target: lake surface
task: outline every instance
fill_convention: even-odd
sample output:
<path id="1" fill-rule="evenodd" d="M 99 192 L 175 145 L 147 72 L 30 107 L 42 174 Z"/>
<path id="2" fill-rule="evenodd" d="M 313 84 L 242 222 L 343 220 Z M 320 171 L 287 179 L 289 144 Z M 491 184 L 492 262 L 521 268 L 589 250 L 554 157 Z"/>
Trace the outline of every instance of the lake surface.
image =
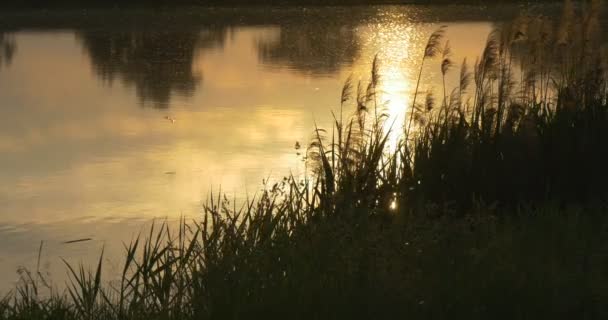
<path id="1" fill-rule="evenodd" d="M 346 78 L 366 81 L 374 55 L 379 57 L 383 101 L 397 128 L 404 121 L 427 36 L 441 25 L 446 25 L 455 63 L 467 57 L 471 66 L 484 46 L 487 35 L 497 23 L 513 18 L 518 11 L 518 6 L 480 8 L 466 7 L 383 6 L 342 8 L 304 8 L 180 9 L 168 11 L 121 10 L 3 12 L 0 20 L 0 293 L 12 288 L 20 265 L 35 269 L 40 243 L 44 242 L 40 267 L 59 284 L 65 280 L 65 270 L 60 258 L 88 263 L 96 259 L 105 245 L 108 265 L 117 267 L 123 242 L 128 242 L 154 218 L 176 220 L 183 216 L 196 219 L 209 192 L 220 188 L 240 200 L 262 189 L 262 179 L 277 180 L 288 174 L 304 175 L 304 163 L 294 148 L 296 140 L 305 145 L 310 139 L 315 121 L 321 127 L 331 124 L 331 110 L 338 110 L 341 88 Z M 427 65 L 421 90 L 440 89 L 438 61 Z M 552 4 L 535 9 L 553 16 L 557 10 Z M 456 67 L 447 78 L 451 88 L 459 74 Z M 83 238 L 91 241 L 68 244 L 63 242 Z"/>

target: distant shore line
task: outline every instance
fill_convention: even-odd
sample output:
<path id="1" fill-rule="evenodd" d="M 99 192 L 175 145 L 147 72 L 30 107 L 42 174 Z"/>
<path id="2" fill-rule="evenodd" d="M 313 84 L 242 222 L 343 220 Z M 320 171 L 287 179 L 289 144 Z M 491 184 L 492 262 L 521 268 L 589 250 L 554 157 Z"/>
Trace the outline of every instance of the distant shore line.
<path id="1" fill-rule="evenodd" d="M 120 8 L 148 8 L 155 7 L 159 8 L 168 7 L 191 6 L 216 7 L 218 8 L 239 6 L 244 7 L 269 6 L 283 6 L 287 7 L 294 6 L 357 6 L 380 5 L 486 5 L 513 4 L 523 4 L 528 5 L 552 3 L 560 3 L 559 1 L 549 0 L 532 1 L 510 0 L 500 0 L 496 1 L 480 0 L 458 0 L 454 1 L 446 0 L 332 0 L 257 0 L 250 1 L 244 0 L 152 0 L 148 1 L 140 0 L 94 0 L 82 1 L 62 0 L 50 2 L 43 0 L 25 0 L 21 1 L 5 2 L 0 4 L 0 8 L 7 9 L 71 9 Z"/>
<path id="2" fill-rule="evenodd" d="M 17 6 L 9 7 L 0 3 L 0 32 L 12 32 L 21 30 L 52 29 L 86 29 L 90 28 L 117 29 L 144 27 L 149 28 L 175 29 L 208 26 L 261 25 L 298 24 L 307 24 L 313 20 L 321 21 L 325 24 L 358 24 L 364 22 L 374 22 L 382 17 L 378 14 L 387 6 L 411 6 L 420 13 L 429 10 L 433 14 L 415 14 L 411 18 L 418 22 L 434 23 L 438 22 L 477 21 L 500 21 L 514 18 L 524 7 L 526 11 L 559 16 L 560 8 L 559 3 L 543 2 L 527 4 L 523 2 L 506 2 L 502 5 L 474 5 L 475 1 L 454 3 L 455 6 L 464 6 L 467 10 L 461 10 L 456 14 L 450 10 L 436 10 L 445 8 L 443 4 L 424 4 L 420 2 L 403 2 L 399 4 L 387 2 L 374 3 L 366 6 L 353 4 L 335 5 L 306 5 L 293 2 L 291 5 L 265 4 L 261 3 L 246 5 L 239 4 L 213 5 L 209 3 L 205 5 L 183 4 L 171 6 L 164 6 L 160 4 L 145 7 L 140 4 L 133 3 L 125 7 L 106 5 L 56 6 L 52 8 L 47 6 Z M 336 16 L 350 17 L 348 19 L 336 19 Z"/>

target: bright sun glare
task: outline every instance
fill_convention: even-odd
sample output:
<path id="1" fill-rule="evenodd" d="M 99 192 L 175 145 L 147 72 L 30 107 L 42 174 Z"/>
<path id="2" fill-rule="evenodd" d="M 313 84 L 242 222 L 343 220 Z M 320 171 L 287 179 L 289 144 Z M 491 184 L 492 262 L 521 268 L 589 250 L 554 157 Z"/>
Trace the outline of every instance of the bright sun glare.
<path id="1" fill-rule="evenodd" d="M 395 79 L 397 76 L 391 78 L 390 80 L 385 78 L 382 86 L 383 92 L 382 97 L 382 101 L 385 101 L 386 110 L 388 114 L 388 118 L 385 124 L 385 131 L 391 130 L 391 134 L 388 141 L 388 145 L 392 149 L 396 148 L 398 143 L 399 135 L 402 131 L 405 122 L 406 110 L 409 109 L 409 100 L 406 93 L 408 84 L 401 72 L 396 68 L 392 67 L 388 70 L 391 77 L 393 74 L 397 74 L 403 79 Z"/>
<path id="2" fill-rule="evenodd" d="M 407 73 L 410 65 L 414 60 L 411 53 L 416 50 L 412 37 L 417 37 L 417 32 L 413 27 L 403 22 L 403 17 L 387 12 L 385 18 L 391 21 L 370 26 L 368 40 L 372 42 L 370 47 L 377 51 L 379 62 L 379 72 L 381 76 L 381 83 L 379 100 L 384 105 L 388 118 L 385 124 L 385 130 L 392 130 L 388 142 L 388 147 L 395 149 L 405 122 L 406 112 L 410 107 L 410 98 L 408 94 L 411 90 L 411 80 Z"/>

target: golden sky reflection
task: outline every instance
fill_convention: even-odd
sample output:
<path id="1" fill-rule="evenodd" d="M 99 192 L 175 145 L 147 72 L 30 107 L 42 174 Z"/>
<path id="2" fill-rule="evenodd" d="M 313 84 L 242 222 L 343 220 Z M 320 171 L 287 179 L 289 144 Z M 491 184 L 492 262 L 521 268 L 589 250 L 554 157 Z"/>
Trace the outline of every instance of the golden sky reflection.
<path id="1" fill-rule="evenodd" d="M 340 88 L 351 73 L 355 80 L 367 80 L 373 55 L 378 54 L 382 79 L 381 98 L 386 104 L 393 130 L 400 131 L 411 101 L 416 73 L 426 38 L 439 24 L 411 22 L 406 13 L 388 8 L 377 22 L 355 26 L 359 50 L 353 65 L 343 64 L 336 73 L 303 72 L 302 66 L 276 65 L 260 60 L 257 44 L 264 41 L 274 41 L 282 35 L 280 27 L 239 27 L 232 30 L 223 46 L 197 51 L 192 71 L 203 79 L 191 96 L 173 95 L 168 109 L 144 107 L 131 86 L 122 85 L 119 79 L 110 85 L 99 80 L 89 58 L 73 32 L 20 32 L 14 35 L 19 50 L 11 65 L 0 72 L 0 99 L 3 115 L 0 119 L 0 218 L 0 235 L 11 230 L 15 242 L 34 248 L 43 239 L 59 239 L 77 237 L 79 221 L 98 221 L 99 230 L 88 235 L 99 240 L 113 231 L 108 219 L 123 220 L 185 215 L 194 216 L 211 188 L 223 190 L 242 199 L 260 189 L 263 177 L 278 179 L 290 173 L 302 175 L 304 166 L 293 147 L 296 140 L 304 144 L 311 138 L 313 122 L 326 127 L 331 123 L 331 110 L 338 110 Z M 447 35 L 451 42 L 456 63 L 467 55 L 472 63 L 481 50 L 491 23 L 449 23 Z M 428 83 L 438 83 L 439 63 L 433 62 L 426 67 L 422 90 L 427 90 Z M 455 69 L 448 79 L 448 87 L 453 86 L 458 73 Z M 0 246 L 0 257 L 10 255 L 9 248 Z M 31 260 L 29 255 L 13 260 L 20 264 Z M 59 224 L 74 225 L 68 229 L 55 227 Z M 129 237 L 126 230 L 115 238 Z M 0 263 L 7 270 L 16 266 Z M 175 119 L 174 123 L 166 120 L 165 115 Z"/>
<path id="2" fill-rule="evenodd" d="M 309 139 L 313 121 L 326 126 L 329 122 L 331 109 L 337 109 L 338 94 L 343 81 L 351 73 L 358 79 L 367 80 L 373 54 L 378 54 L 382 79 L 381 100 L 385 102 L 395 130 L 401 127 L 411 99 L 415 75 L 426 36 L 436 28 L 435 24 L 412 25 L 387 20 L 379 24 L 359 26 L 357 31 L 362 39 L 361 55 L 353 68 L 346 68 L 335 76 L 317 78 L 284 70 L 268 70 L 258 65 L 253 42 L 260 37 L 273 35 L 277 30 L 270 28 L 247 28 L 236 30 L 224 48 L 198 54 L 194 68 L 204 72 L 204 86 L 191 98 L 175 98 L 169 110 L 158 110 L 137 107 L 139 102 L 129 89 L 118 85 L 100 86 L 70 33 L 47 34 L 23 33 L 16 36 L 20 51 L 12 66 L 0 74 L 0 98 L 4 105 L 6 116 L 1 119 L 0 149 L 5 156 L 1 161 L 4 168 L 0 194 L 10 213 L 1 215 L 3 221 L 52 221 L 62 217 L 77 218 L 83 211 L 95 216 L 192 213 L 213 184 L 240 195 L 258 190 L 262 177 L 270 175 L 276 178 L 298 170 L 299 162 L 293 148 L 294 142 Z M 455 62 L 478 53 L 491 26 L 484 23 L 450 24 L 448 34 L 453 46 Z M 438 64 L 431 62 L 425 72 L 424 91 L 428 80 L 436 81 Z M 167 114 L 176 119 L 175 124 L 163 119 Z M 455 70 L 447 83 L 452 84 L 457 74 Z"/>
<path id="3" fill-rule="evenodd" d="M 476 58 L 483 49 L 487 36 L 492 29 L 492 24 L 485 22 L 452 23 L 442 24 L 414 24 L 400 23 L 403 19 L 402 12 L 384 12 L 385 22 L 361 27 L 360 34 L 364 41 L 365 52 L 362 56 L 370 60 L 376 53 L 380 62 L 379 69 L 381 76 L 380 100 L 384 105 L 389 116 L 385 126 L 387 130 L 398 133 L 403 132 L 403 127 L 411 106 L 421 61 L 428 36 L 441 25 L 447 25 L 445 40 L 449 40 L 453 53 L 451 57 L 455 64 L 454 68 L 446 75 L 446 86 L 448 92 L 458 85 L 459 69 L 463 59 L 467 58 L 470 71 Z M 440 66 L 439 58 L 426 62 L 419 90 L 422 96 L 429 90 L 434 92 L 436 99 L 441 99 L 442 93 Z M 362 61 L 355 66 L 355 71 L 363 75 L 370 72 L 371 66 L 369 62 Z M 390 137 L 388 146 L 395 147 L 398 141 L 398 134 Z M 423 102 L 423 98 L 416 102 Z"/>

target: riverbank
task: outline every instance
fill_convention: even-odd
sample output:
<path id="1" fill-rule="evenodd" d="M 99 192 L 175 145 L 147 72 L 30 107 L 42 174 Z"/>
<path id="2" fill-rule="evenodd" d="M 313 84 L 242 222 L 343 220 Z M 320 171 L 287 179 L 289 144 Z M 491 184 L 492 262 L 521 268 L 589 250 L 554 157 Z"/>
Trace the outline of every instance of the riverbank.
<path id="1" fill-rule="evenodd" d="M 206 223 L 183 225 L 180 232 L 170 234 L 160 225 L 131 244 L 125 255 L 123 277 L 108 283 L 107 275 L 100 273 L 104 259 L 90 269 L 69 269 L 74 281 L 67 292 L 50 291 L 35 271 L 25 275 L 17 292 L 0 302 L 0 319 L 239 319 L 245 317 L 272 319 L 306 319 L 315 318 L 352 319 L 427 318 L 508 319 L 534 317 L 602 319 L 608 314 L 606 305 L 608 278 L 605 271 L 608 260 L 606 208 L 562 208 L 551 205 L 507 211 L 482 206 L 459 219 L 435 216 L 433 210 L 395 216 L 387 216 L 362 210 L 324 215 L 320 213 L 307 216 L 283 204 L 272 205 L 273 196 L 265 195 L 254 209 L 244 209 L 239 217 L 228 216 L 218 203 L 208 203 Z"/>

